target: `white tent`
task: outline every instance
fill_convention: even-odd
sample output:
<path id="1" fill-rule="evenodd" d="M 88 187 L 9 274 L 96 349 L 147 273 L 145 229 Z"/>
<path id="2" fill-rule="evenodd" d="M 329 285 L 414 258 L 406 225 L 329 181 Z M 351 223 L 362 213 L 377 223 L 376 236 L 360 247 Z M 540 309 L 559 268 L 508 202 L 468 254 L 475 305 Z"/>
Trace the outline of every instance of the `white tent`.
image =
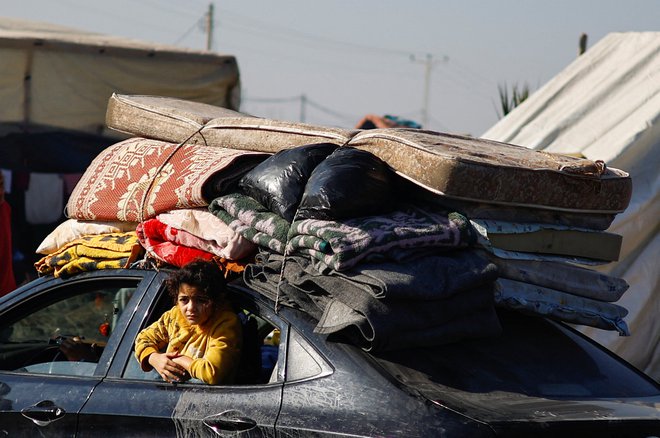
<path id="1" fill-rule="evenodd" d="M 14 252 L 24 254 L 21 271 L 30 271 L 34 249 L 45 236 L 44 224 L 63 219 L 60 213 L 68 195 L 64 188 L 64 173 L 70 185 L 100 151 L 125 136 L 106 127 L 106 113 L 109 99 L 113 93 L 173 97 L 238 110 L 240 101 L 239 69 L 235 57 L 207 51 L 199 51 L 77 30 L 50 24 L 0 17 L 0 166 L 10 189 L 13 174 L 29 172 L 30 188 L 15 184 L 9 195 L 14 208 L 12 222 Z M 48 209 L 41 204 L 44 188 L 59 188 L 62 199 L 56 195 L 48 197 Z M 53 214 L 44 215 L 39 213 L 47 210 Z"/>
<path id="2" fill-rule="evenodd" d="M 206 51 L 197 51 L 81 31 L 49 24 L 0 17 L 0 122 L 3 130 L 17 125 L 24 129 L 45 126 L 97 134 L 117 134 L 105 131 L 105 117 L 108 100 L 113 93 L 157 95 L 181 98 L 238 110 L 240 97 L 239 72 L 235 57 Z"/>
<path id="3" fill-rule="evenodd" d="M 660 380 L 660 235 L 660 107 L 660 32 L 610 33 L 577 59 L 486 132 L 481 137 L 556 153 L 579 153 L 592 160 L 603 160 L 610 166 L 630 172 L 633 182 L 633 196 L 628 209 L 616 217 L 609 230 L 624 236 L 620 260 L 597 269 L 624 278 L 631 286 L 618 303 L 630 310 L 627 319 L 632 333 L 631 337 L 618 337 L 615 333 L 592 329 L 582 330 L 656 379 Z"/>

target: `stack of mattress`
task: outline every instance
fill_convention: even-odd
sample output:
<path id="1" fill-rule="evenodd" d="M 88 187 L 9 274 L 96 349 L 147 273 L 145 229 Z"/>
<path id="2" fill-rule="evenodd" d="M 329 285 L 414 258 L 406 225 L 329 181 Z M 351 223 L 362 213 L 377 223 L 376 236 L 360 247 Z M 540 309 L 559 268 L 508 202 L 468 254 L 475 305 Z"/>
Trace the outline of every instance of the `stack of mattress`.
<path id="1" fill-rule="evenodd" d="M 628 334 L 625 322 L 626 309 L 615 304 L 628 287 L 622 279 L 601 275 L 591 267 L 618 259 L 622 236 L 606 232 L 616 214 L 626 210 L 632 191 L 631 179 L 626 172 L 608 167 L 602 162 L 529 150 L 523 147 L 474 138 L 413 129 L 349 130 L 259 118 L 207 105 L 163 97 L 114 95 L 109 100 L 106 124 L 111 128 L 134 136 L 132 151 L 147 142 L 166 142 L 159 156 L 168 157 L 175 149 L 197 161 L 195 166 L 181 164 L 192 182 L 195 167 L 213 160 L 218 163 L 236 161 L 250 167 L 271 153 L 314 143 L 332 143 L 369 152 L 383 161 L 403 179 L 407 197 L 421 205 L 434 205 L 458 212 L 467 217 L 479 237 L 473 246 L 498 267 L 494 301 L 499 306 L 579 324 L 584 324 Z M 158 181 L 176 173 L 173 168 L 168 171 L 167 158 L 139 181 L 128 181 L 122 196 L 125 206 L 122 217 L 90 215 L 98 199 L 107 199 L 111 178 L 104 183 L 105 196 L 88 197 L 90 183 L 97 176 L 91 175 L 69 201 L 68 215 L 75 220 L 143 221 L 171 209 L 203 206 L 204 201 L 191 204 L 190 200 L 209 199 L 201 193 L 210 186 L 207 180 L 175 187 L 179 201 L 163 205 L 157 204 L 166 196 L 166 185 Z M 193 145 L 215 148 L 224 152 L 196 159 Z M 204 169 L 207 175 L 217 175 L 218 167 Z M 232 175 L 226 175 L 216 180 L 228 180 Z"/>
<path id="2" fill-rule="evenodd" d="M 631 197 L 632 185 L 628 173 L 607 167 L 604 163 L 567 156 L 537 152 L 513 145 L 477 139 L 413 130 L 376 130 L 355 135 L 348 144 L 369 151 L 390 163 L 400 174 L 414 183 L 409 189 L 423 203 L 439 204 L 460 211 L 470 218 L 479 235 L 478 244 L 500 269 L 495 296 L 497 305 L 575 323 L 616 330 L 623 335 L 630 334 L 624 320 L 628 310 L 615 304 L 628 287 L 624 280 L 601 274 L 590 268 L 596 265 L 618 260 L 623 237 L 606 231 L 616 214 L 625 210 Z"/>

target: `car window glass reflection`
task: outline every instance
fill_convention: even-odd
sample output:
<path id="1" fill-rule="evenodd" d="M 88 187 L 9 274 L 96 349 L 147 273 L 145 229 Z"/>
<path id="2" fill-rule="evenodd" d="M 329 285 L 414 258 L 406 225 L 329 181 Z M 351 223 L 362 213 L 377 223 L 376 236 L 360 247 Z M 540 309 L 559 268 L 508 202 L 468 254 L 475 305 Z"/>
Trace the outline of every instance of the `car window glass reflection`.
<path id="1" fill-rule="evenodd" d="M 0 369 L 12 371 L 35 373 L 75 375 L 92 375 L 102 352 L 123 309 L 135 290 L 135 281 L 121 281 L 112 286 L 106 282 L 91 282 L 66 289 L 62 288 L 50 291 L 5 315 L 0 326 Z"/>

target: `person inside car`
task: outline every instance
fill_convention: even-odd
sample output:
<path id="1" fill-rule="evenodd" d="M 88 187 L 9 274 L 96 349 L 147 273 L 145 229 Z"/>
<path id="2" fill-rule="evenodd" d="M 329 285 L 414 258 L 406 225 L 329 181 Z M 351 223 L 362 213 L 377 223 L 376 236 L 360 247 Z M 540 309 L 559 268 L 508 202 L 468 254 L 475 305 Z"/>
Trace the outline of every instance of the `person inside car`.
<path id="1" fill-rule="evenodd" d="M 174 303 L 174 307 L 164 313 L 159 319 L 139 333 L 135 341 L 135 355 L 143 371 L 148 372 L 154 370 L 166 381 L 172 383 L 181 382 L 192 378 L 208 384 L 221 384 L 232 383 L 239 360 L 242 340 L 242 328 L 239 318 L 226 297 L 226 281 L 220 268 L 212 261 L 196 260 L 173 272 L 166 281 L 166 288 Z"/>
<path id="2" fill-rule="evenodd" d="M 70 337 L 58 337 L 55 341 L 59 346 L 60 351 L 64 354 L 69 361 L 94 362 L 98 362 L 99 359 L 105 345 L 98 343 L 88 343 L 78 336 Z"/>

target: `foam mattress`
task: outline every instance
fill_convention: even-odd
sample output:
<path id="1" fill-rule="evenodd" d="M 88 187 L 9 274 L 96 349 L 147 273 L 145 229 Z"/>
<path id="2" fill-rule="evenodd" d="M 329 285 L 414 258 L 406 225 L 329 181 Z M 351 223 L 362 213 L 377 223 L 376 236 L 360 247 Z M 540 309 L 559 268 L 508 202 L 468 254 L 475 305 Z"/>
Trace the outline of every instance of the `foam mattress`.
<path id="1" fill-rule="evenodd" d="M 109 128 L 132 135 L 175 143 L 204 144 L 228 148 L 273 153 L 283 149 L 291 148 L 308 144 L 328 142 L 340 145 L 348 141 L 353 131 L 323 126 L 260 118 L 214 106 L 180 99 L 153 96 L 113 94 L 109 100 L 106 115 L 106 124 Z"/>
<path id="2" fill-rule="evenodd" d="M 533 150 L 520 146 L 483 139 L 415 129 L 389 129 L 351 130 L 254 117 L 225 109 L 183 100 L 148 96 L 115 95 L 110 98 L 106 119 L 108 127 L 134 135 L 172 142 L 187 142 L 272 153 L 284 149 L 313 143 L 326 142 L 366 150 L 384 161 L 400 175 L 438 195 L 452 199 L 496 205 L 544 209 L 565 212 L 593 213 L 611 215 L 624 211 L 630 200 L 632 189 L 631 178 L 626 172 L 609 167 L 603 162 Z"/>

